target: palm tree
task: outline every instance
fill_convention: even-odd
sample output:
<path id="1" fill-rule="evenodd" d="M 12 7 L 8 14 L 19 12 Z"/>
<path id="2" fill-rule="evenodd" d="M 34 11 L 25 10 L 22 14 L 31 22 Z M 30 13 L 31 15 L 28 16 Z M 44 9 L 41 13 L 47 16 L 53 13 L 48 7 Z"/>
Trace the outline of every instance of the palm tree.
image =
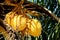
<path id="1" fill-rule="evenodd" d="M 3 26 L 3 28 L 1 27 L 2 29 L 1 30 L 3 30 L 3 32 L 7 31 L 8 33 L 5 34 L 8 34 L 10 40 L 14 40 L 16 38 L 17 40 L 60 40 L 59 36 L 60 37 L 60 3 L 59 0 L 28 0 L 26 1 L 26 0 L 25 1 L 24 0 L 21 0 L 21 2 L 19 2 L 19 0 L 13 0 L 13 1 L 6 0 L 6 1 L 3 0 L 0 1 L 0 4 L 1 4 L 0 9 L 1 11 L 0 11 L 0 17 L 1 19 L 0 19 L 0 25 Z M 37 37 L 31 36 L 30 35 L 27 35 L 23 37 L 22 34 L 19 33 L 19 32 L 15 31 L 12 28 L 9 30 L 10 26 L 6 24 L 5 25 L 3 20 L 4 20 L 5 15 L 9 12 L 11 12 L 11 11 L 15 12 L 17 8 L 19 11 L 16 12 L 22 13 L 21 12 L 19 12 L 20 10 L 23 10 L 23 12 L 28 11 L 26 10 L 27 8 L 30 11 L 26 13 L 30 14 L 28 15 L 29 17 L 31 17 L 32 19 L 36 19 L 40 21 L 42 26 L 42 32 L 41 35 Z M 7 37 L 6 35 L 5 36 L 3 36 L 3 38 L 2 38 L 0 36 L 1 40 L 4 39 L 5 36 Z M 35 11 L 35 13 L 33 15 L 31 11 Z M 12 37 L 10 37 L 11 35 L 10 32 L 12 32 Z M 35 14 L 37 14 L 36 16 Z M 25 14 L 24 16 L 26 16 Z M 7 29 L 6 27 L 8 27 Z M 10 39 L 10 38 L 12 38 L 12 39 Z M 23 8 L 24 8 L 24 11 Z M 3 28 L 5 28 L 3 29 Z M 15 7 L 15 8 L 14 7 Z M 20 9 L 19 8 L 20 8 Z M 30 15 L 30 16 L 29 15 Z M 0 31 L 1 32 L 1 31 Z M 2 35 L 2 34 L 1 34 Z M 10 35 L 9 35 L 10 34 Z M 15 36 L 14 35 L 15 35 Z M 14 36 L 14 37 L 13 37 Z M 8 40 L 8 39 L 7 40 Z"/>

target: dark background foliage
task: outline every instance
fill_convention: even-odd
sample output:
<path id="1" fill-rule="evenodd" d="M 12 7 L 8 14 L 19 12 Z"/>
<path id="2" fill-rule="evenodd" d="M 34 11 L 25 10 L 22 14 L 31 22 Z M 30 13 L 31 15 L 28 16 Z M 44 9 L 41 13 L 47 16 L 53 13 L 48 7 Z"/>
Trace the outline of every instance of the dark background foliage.
<path id="1" fill-rule="evenodd" d="M 43 32 L 42 30 L 42 35 L 38 38 L 36 38 L 32 37 L 32 40 L 60 40 L 60 25 L 57 21 L 56 23 L 56 20 L 54 20 L 50 17 L 45 15 L 45 16 L 40 17 L 40 20 L 42 24 Z M 45 7 L 51 11 L 52 11 L 52 13 L 56 15 L 56 16 L 60 18 L 60 7 L 59 0 L 32 0 L 34 1 L 28 0 L 42 6 Z"/>

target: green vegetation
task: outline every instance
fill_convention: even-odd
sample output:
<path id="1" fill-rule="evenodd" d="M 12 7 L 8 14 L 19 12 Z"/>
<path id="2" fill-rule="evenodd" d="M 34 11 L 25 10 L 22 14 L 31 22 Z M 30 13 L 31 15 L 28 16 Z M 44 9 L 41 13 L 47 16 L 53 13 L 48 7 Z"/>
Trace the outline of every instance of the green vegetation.
<path id="1" fill-rule="evenodd" d="M 43 30 L 42 31 L 42 35 L 37 38 L 32 37 L 32 40 L 60 40 L 60 23 L 56 22 L 56 20 L 54 20 L 50 17 L 45 15 L 45 16 L 40 17 L 40 22 L 41 20 Z M 37 4 L 42 6 L 45 7 L 51 11 L 52 11 L 52 13 L 56 15 L 56 16 L 60 18 L 60 3 L 59 5 L 60 1 L 58 0 L 33 0 L 33 2 Z M 32 0 L 30 0 L 30 1 L 31 1 Z M 35 1 L 36 1 L 37 2 L 35 2 Z"/>

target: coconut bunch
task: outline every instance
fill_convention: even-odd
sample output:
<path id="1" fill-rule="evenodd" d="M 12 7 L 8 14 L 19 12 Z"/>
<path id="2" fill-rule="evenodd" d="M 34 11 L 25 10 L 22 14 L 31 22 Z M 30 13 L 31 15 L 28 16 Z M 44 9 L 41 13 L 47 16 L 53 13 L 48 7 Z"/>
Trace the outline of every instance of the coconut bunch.
<path id="1" fill-rule="evenodd" d="M 24 34 L 28 33 L 27 34 L 35 37 L 37 36 L 40 36 L 41 34 L 42 29 L 41 24 L 41 22 L 36 19 L 29 18 L 24 16 L 25 15 L 18 14 L 15 12 L 10 12 L 6 14 L 5 19 L 4 21 L 10 25 L 15 31 L 19 31 L 23 33 Z"/>

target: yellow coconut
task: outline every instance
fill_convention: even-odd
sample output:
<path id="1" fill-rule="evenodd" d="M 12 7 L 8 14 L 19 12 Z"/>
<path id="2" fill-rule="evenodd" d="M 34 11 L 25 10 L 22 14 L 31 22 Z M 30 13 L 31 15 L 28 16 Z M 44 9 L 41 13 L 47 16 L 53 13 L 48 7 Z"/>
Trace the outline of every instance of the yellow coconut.
<path id="1" fill-rule="evenodd" d="M 42 29 L 41 24 L 38 20 L 34 19 L 30 19 L 33 20 L 29 23 L 28 24 L 28 30 L 29 28 L 28 32 L 30 35 L 35 37 L 41 35 L 41 33 Z"/>

